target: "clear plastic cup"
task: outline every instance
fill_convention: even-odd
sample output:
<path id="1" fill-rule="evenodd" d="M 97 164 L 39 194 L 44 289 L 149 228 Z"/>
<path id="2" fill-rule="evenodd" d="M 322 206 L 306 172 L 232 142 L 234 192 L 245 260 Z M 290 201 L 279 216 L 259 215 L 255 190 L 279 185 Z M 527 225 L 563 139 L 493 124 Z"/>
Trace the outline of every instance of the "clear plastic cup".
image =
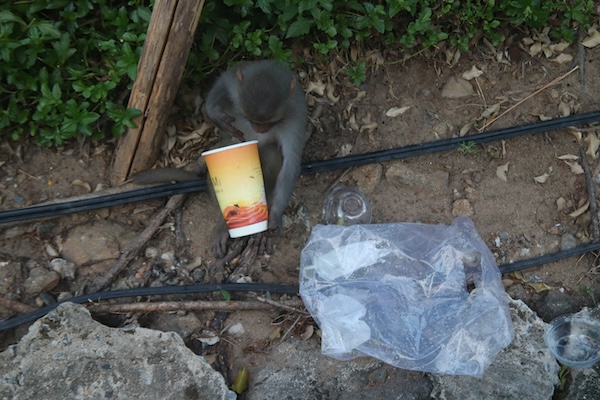
<path id="1" fill-rule="evenodd" d="M 362 192 L 357 189 L 350 187 L 341 186 L 333 189 L 329 194 L 325 200 L 323 208 L 323 219 L 325 224 L 342 225 L 365 224 L 371 223 L 372 215 L 372 210 L 369 202 L 367 198 Z"/>
<path id="2" fill-rule="evenodd" d="M 551 321 L 546 330 L 544 335 L 544 339 L 551 352 L 554 356 L 561 364 L 575 368 L 588 368 L 600 361 L 600 321 L 586 315 L 574 314 L 567 314 L 558 317 Z"/>

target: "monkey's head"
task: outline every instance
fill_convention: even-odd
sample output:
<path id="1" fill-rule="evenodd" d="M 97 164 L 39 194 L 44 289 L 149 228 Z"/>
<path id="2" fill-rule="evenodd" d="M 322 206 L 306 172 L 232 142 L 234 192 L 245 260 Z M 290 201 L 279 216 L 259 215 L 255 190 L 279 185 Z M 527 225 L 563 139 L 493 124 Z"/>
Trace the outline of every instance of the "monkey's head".
<path id="1" fill-rule="evenodd" d="M 256 133 L 267 133 L 272 127 L 285 118 L 292 104 L 291 99 L 297 84 L 292 72 L 285 66 L 274 61 L 262 61 L 242 66 L 237 72 L 237 77 L 240 87 L 240 100 L 241 112 L 249 121 Z"/>

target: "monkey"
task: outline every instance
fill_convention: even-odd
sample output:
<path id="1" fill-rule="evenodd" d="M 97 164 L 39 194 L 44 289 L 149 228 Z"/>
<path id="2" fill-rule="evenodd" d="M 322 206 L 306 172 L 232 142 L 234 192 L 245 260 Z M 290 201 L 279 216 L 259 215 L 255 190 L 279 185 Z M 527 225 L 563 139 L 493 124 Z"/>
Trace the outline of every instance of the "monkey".
<path id="1" fill-rule="evenodd" d="M 308 119 L 305 95 L 296 77 L 289 67 L 272 60 L 239 63 L 219 76 L 207 95 L 203 110 L 204 116 L 222 131 L 226 132 L 240 141 L 257 140 L 269 210 L 268 230 L 264 233 L 267 253 L 272 251 L 272 238 L 282 233 L 282 218 L 301 170 L 301 159 L 305 144 L 308 138 L 306 127 Z M 144 171 L 132 176 L 132 180 L 137 183 L 155 183 L 169 181 L 186 181 L 198 179 L 199 175 L 172 168 Z M 211 251 L 218 259 L 225 255 L 229 234 L 223 217 L 221 217 L 213 233 L 211 241 Z"/>

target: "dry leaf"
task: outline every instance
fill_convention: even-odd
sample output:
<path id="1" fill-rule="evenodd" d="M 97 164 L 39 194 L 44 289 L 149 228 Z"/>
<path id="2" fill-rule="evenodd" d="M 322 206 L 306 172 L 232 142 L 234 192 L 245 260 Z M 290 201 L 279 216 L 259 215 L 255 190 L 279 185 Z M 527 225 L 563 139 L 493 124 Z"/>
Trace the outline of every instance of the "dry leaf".
<path id="1" fill-rule="evenodd" d="M 534 180 L 535 181 L 542 184 L 546 182 L 550 176 L 548 173 L 545 173 L 541 175 L 533 178 Z"/>
<path id="2" fill-rule="evenodd" d="M 564 161 L 570 168 L 571 172 L 575 174 L 576 175 L 582 174 L 584 173 L 583 169 L 580 164 L 574 161 L 570 162 L 568 161 Z"/>
<path id="3" fill-rule="evenodd" d="M 570 154 L 565 154 L 567 155 L 558 156 L 557 158 L 564 161 L 565 160 L 569 160 L 574 161 L 579 159 L 579 156 L 574 155 Z"/>
<path id="4" fill-rule="evenodd" d="M 574 136 L 578 144 L 580 144 L 582 141 L 582 134 L 581 132 L 576 130 L 571 130 L 570 128 L 569 133 L 570 133 Z"/>
<path id="5" fill-rule="evenodd" d="M 564 198 L 564 197 L 560 196 L 556 201 L 557 210 L 558 212 L 562 211 L 566 208 L 567 202 Z"/>
<path id="6" fill-rule="evenodd" d="M 368 122 L 370 123 L 366 123 L 360 127 L 359 132 L 362 132 L 366 130 L 368 133 L 372 133 L 378 126 L 379 125 L 375 122 Z"/>
<path id="7" fill-rule="evenodd" d="M 557 63 L 562 64 L 566 63 L 571 62 L 573 58 L 572 56 L 568 54 L 563 53 L 551 60 Z"/>
<path id="8" fill-rule="evenodd" d="M 588 48 L 592 48 L 595 47 L 600 44 L 600 32 L 599 32 L 594 28 L 588 32 L 589 36 L 585 38 L 582 42 L 582 45 Z"/>
<path id="9" fill-rule="evenodd" d="M 481 115 L 482 118 L 488 118 L 498 113 L 500 109 L 500 103 L 498 103 L 488 107 Z"/>
<path id="10" fill-rule="evenodd" d="M 393 107 L 388 110 L 385 114 L 386 116 L 391 117 L 396 117 L 404 113 L 409 109 L 412 107 L 408 106 L 405 106 L 407 107 Z"/>
<path id="11" fill-rule="evenodd" d="M 311 338 L 314 333 L 314 327 L 311 323 L 311 325 L 307 325 L 304 331 L 300 334 L 300 338 L 303 340 L 307 340 Z"/>
<path id="12" fill-rule="evenodd" d="M 542 43 L 540 42 L 536 42 L 530 47 L 529 52 L 529 53 L 531 56 L 535 56 L 541 52 L 542 48 Z"/>
<path id="13" fill-rule="evenodd" d="M 471 80 L 480 76 L 483 74 L 483 71 L 478 69 L 474 64 L 470 70 L 462 74 L 462 78 L 466 80 Z"/>
<path id="14" fill-rule="evenodd" d="M 559 108 L 559 111 L 562 116 L 562 117 L 566 117 L 570 115 L 571 113 L 570 106 L 566 103 L 562 101 L 561 101 L 558 108 Z"/>
<path id="15" fill-rule="evenodd" d="M 468 123 L 461 128 L 459 134 L 460 137 L 464 136 L 470 131 L 474 124 L 475 123 L 471 122 L 469 123 Z"/>
<path id="16" fill-rule="evenodd" d="M 528 287 L 529 286 L 532 287 L 535 291 L 536 293 L 540 293 L 544 291 L 547 291 L 552 290 L 557 288 L 548 285 L 544 283 L 529 283 Z"/>
<path id="17" fill-rule="evenodd" d="M 87 192 L 91 192 L 92 190 L 91 186 L 90 184 L 79 179 L 76 179 L 71 182 L 71 185 L 76 186 L 78 186 L 84 188 Z"/>
<path id="18" fill-rule="evenodd" d="M 587 145 L 586 154 L 593 159 L 594 159 L 598 158 L 596 154 L 600 145 L 600 140 L 596 134 L 594 133 L 588 133 L 584 141 Z"/>
<path id="19" fill-rule="evenodd" d="M 510 163 L 506 163 L 497 167 L 496 174 L 499 179 L 506 182 L 507 180 L 507 175 Z"/>
<path id="20" fill-rule="evenodd" d="M 282 334 L 282 328 L 280 327 L 276 327 L 269 335 L 269 341 L 273 341 L 280 338 Z"/>
<path id="21" fill-rule="evenodd" d="M 328 100 L 332 103 L 330 104 L 335 104 L 339 101 L 340 97 L 341 96 L 335 96 L 334 93 L 335 88 L 332 83 L 328 83 L 326 87 L 326 93 Z"/>
<path id="22" fill-rule="evenodd" d="M 524 45 L 529 46 L 533 44 L 534 42 L 535 41 L 531 38 L 525 37 L 527 38 L 523 38 L 522 41 Z"/>
<path id="23" fill-rule="evenodd" d="M 576 218 L 584 213 L 588 210 L 590 204 L 588 200 L 583 206 L 574 211 L 569 214 L 567 215 L 572 218 Z"/>
<path id="24" fill-rule="evenodd" d="M 306 94 L 315 93 L 320 96 L 323 96 L 325 93 L 326 86 L 323 82 L 319 81 L 316 82 L 310 81 L 306 90 Z"/>
<path id="25" fill-rule="evenodd" d="M 569 45 L 569 43 L 562 41 L 564 42 L 562 42 L 555 44 L 549 46 L 551 50 L 555 53 L 562 53 Z"/>

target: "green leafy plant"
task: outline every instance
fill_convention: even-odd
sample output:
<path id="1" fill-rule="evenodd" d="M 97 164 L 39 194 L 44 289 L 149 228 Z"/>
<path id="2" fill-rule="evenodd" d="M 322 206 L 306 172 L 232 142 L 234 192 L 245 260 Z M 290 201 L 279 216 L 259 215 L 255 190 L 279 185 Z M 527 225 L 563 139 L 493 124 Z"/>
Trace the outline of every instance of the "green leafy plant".
<path id="1" fill-rule="evenodd" d="M 475 155 L 479 154 L 479 152 L 476 148 L 476 143 L 472 141 L 469 141 L 460 143 L 458 150 L 458 151 L 464 155 L 474 154 Z"/>
<path id="2" fill-rule="evenodd" d="M 33 0 L 26 2 L 7 2 L 0 12 L 0 121 L 1 132 L 15 140 L 30 134 L 41 146 L 59 145 L 67 140 L 78 137 L 103 138 L 105 133 L 98 124 L 101 119 L 111 123 L 111 133 L 116 136 L 124 132 L 125 127 L 133 126 L 132 119 L 140 113 L 136 110 L 128 110 L 117 98 L 119 92 L 127 92 L 135 78 L 139 56 L 144 41 L 151 10 L 137 1 L 115 3 L 108 0 L 48 1 Z"/>
<path id="3" fill-rule="evenodd" d="M 200 83 L 233 60 L 259 58 L 272 58 L 284 62 L 302 62 L 303 50 L 312 48 L 323 59 L 356 46 L 388 48 L 415 53 L 445 42 L 466 52 L 476 37 L 485 36 L 494 46 L 505 39 L 505 32 L 550 27 L 550 37 L 557 39 L 572 40 L 577 28 L 588 28 L 598 17 L 593 0 L 546 1 L 528 0 L 495 1 L 491 0 L 369 0 L 206 0 L 184 78 L 190 84 Z M 30 134 L 40 145 L 57 145 L 76 137 L 88 137 L 95 140 L 111 135 L 119 135 L 132 125 L 138 110 L 126 110 L 124 103 L 134 80 L 150 17 L 152 0 L 0 0 L 0 94 L 0 133 L 16 140 Z M 346 69 L 347 76 L 356 85 L 363 83 L 368 75 L 366 61 L 358 61 Z"/>

